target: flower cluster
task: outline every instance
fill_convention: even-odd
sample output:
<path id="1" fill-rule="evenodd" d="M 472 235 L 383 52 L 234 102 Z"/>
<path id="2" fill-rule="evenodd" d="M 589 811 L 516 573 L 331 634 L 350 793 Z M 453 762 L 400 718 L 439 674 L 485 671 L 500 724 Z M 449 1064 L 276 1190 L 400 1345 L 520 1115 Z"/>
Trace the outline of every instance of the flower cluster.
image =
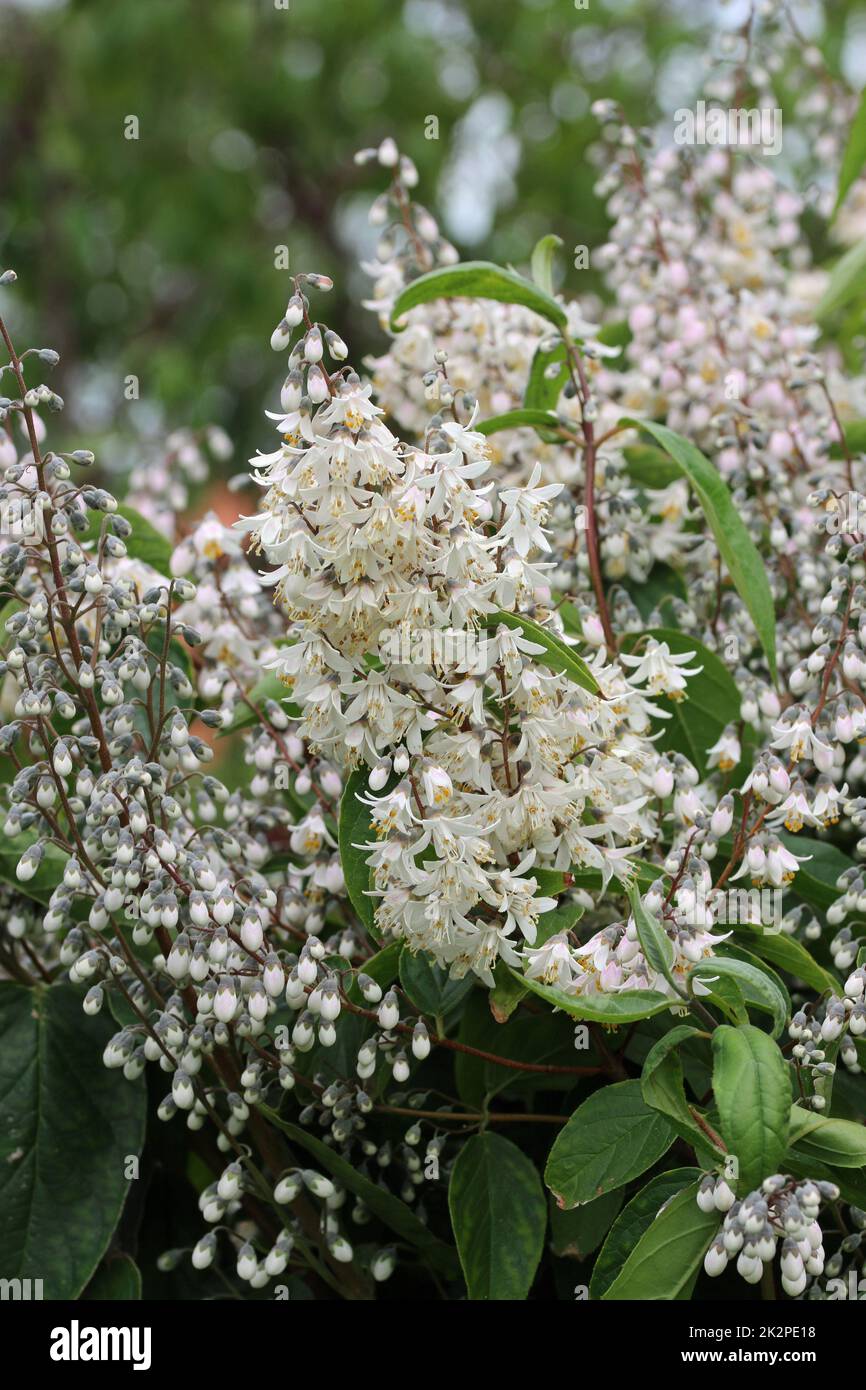
<path id="1" fill-rule="evenodd" d="M 758 1283 L 774 1259 L 781 1241 L 781 1286 L 790 1297 L 797 1297 L 805 1291 L 810 1276 L 819 1277 L 826 1267 L 822 1228 L 818 1219 L 823 1203 L 837 1201 L 840 1194 L 835 1184 L 827 1182 L 798 1181 L 778 1173 L 765 1179 L 760 1188 L 738 1201 L 726 1180 L 708 1176 L 702 1182 L 697 1199 L 700 1209 L 708 1212 L 714 1209 L 725 1213 L 723 1227 L 705 1255 L 704 1268 L 711 1277 L 719 1276 L 736 1255 L 736 1272 L 748 1283 Z"/>
<path id="2" fill-rule="evenodd" d="M 856 1076 L 866 1027 L 866 976 L 857 921 L 866 906 L 866 753 L 866 476 L 853 419 L 866 412 L 866 386 L 819 337 L 814 306 L 827 281 L 799 240 L 800 199 L 777 188 L 771 169 L 723 149 L 657 148 L 605 103 L 598 156 L 612 229 L 594 259 L 605 280 L 605 304 L 556 295 L 545 254 L 495 298 L 495 273 L 455 295 L 447 277 L 458 256 L 414 195 L 418 173 L 390 139 L 358 156 L 390 175 L 370 214 L 380 230 L 370 306 L 391 338 L 386 351 L 353 369 L 344 339 L 316 315 L 329 278 L 298 273 L 270 346 L 288 358 L 271 449 L 250 460 L 259 505 L 231 527 L 210 512 L 190 527 L 179 514 L 228 442 L 218 431 L 171 436 L 161 465 L 136 470 L 125 507 L 96 481 L 90 452 L 53 453 L 42 416 L 64 403 L 29 371 L 57 365 L 49 348 L 17 354 L 3 325 L 12 395 L 0 398 L 2 539 L 4 828 L 14 868 L 3 888 L 0 964 L 19 983 L 63 981 L 79 990 L 84 1014 L 115 1018 L 103 1063 L 136 1084 L 149 1063 L 166 1076 L 160 1119 L 180 1117 L 211 1146 L 193 1266 L 205 1272 L 227 1247 L 237 1280 L 257 1291 L 299 1268 L 348 1297 L 394 1271 L 396 1247 L 362 1237 L 381 1187 L 421 1225 L 453 1158 L 448 1136 L 485 1126 L 488 1108 L 456 1110 L 435 1069 L 446 1050 L 570 1084 L 588 1075 L 624 1080 L 658 1035 L 611 1049 L 597 1031 L 587 1064 L 525 1062 L 455 1036 L 445 999 L 481 999 L 500 1023 L 529 994 L 592 1024 L 660 1020 L 691 1046 L 758 1008 L 791 1040 L 776 1069 L 811 1124 L 831 1112 L 837 1061 Z M 841 1196 L 835 1183 L 774 1174 L 738 1201 L 728 1180 L 707 1175 L 696 1194 L 700 1211 L 725 1213 L 704 1268 L 758 1282 L 778 1251 L 785 1293 L 812 1298 L 860 1238 L 825 1258 L 820 1213 Z M 825 159 L 838 150 L 836 106 L 813 95 L 805 114 Z M 849 223 L 862 205 L 862 181 L 849 197 Z"/>

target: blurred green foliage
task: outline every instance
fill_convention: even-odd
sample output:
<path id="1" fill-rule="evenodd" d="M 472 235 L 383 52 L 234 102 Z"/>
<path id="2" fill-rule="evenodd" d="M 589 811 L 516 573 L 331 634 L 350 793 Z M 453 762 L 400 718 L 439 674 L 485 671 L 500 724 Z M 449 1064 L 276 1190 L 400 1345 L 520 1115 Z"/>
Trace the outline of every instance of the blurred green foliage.
<path id="1" fill-rule="evenodd" d="M 149 0 L 13 0 L 0 10 L 3 74 L 0 105 L 0 256 L 19 272 L 20 284 L 2 303 L 21 341 L 55 345 L 64 359 L 53 380 L 69 404 L 63 427 L 80 444 L 102 444 L 106 466 L 122 471 L 131 461 L 137 435 L 214 421 L 224 424 L 237 444 L 234 469 L 265 439 L 260 412 L 282 367 L 266 345 L 286 298 L 288 273 L 274 267 L 275 246 L 288 246 L 292 268 L 323 270 L 338 281 L 328 317 L 350 343 L 353 361 L 383 344 L 373 317 L 347 307 L 366 287 L 357 262 L 373 249 L 365 209 L 385 181 L 382 169 L 353 165 L 354 151 L 391 133 L 420 166 L 419 198 L 445 214 L 445 230 L 465 253 L 521 263 L 540 234 L 555 230 L 569 247 L 603 240 L 605 223 L 585 150 L 598 131 L 589 106 L 600 95 L 620 99 L 634 122 L 651 123 L 658 117 L 658 88 L 673 61 L 680 71 L 700 63 L 707 23 L 722 19 L 725 6 L 630 0 L 592 0 L 586 10 L 564 0 Z M 124 400 L 123 380 L 132 373 L 140 379 L 140 402 Z M 438 139 L 428 139 L 431 115 L 438 119 Z M 841 21 L 850 6 L 836 0 Z"/>

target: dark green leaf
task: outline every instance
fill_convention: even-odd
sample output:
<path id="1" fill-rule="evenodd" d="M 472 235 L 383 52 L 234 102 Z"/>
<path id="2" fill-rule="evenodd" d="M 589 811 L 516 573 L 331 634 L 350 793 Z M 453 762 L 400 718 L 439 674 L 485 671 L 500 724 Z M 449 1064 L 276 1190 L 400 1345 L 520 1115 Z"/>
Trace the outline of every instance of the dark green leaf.
<path id="1" fill-rule="evenodd" d="M 602 1196 L 582 1206 L 566 1211 L 560 1209 L 552 1199 L 549 1210 L 551 1234 L 551 1247 L 557 1256 L 583 1260 L 599 1246 L 621 1208 L 624 1194 L 621 1188 Z"/>
<path id="2" fill-rule="evenodd" d="M 665 1115 L 680 1135 L 699 1150 L 714 1149 L 718 1155 L 722 1154 L 698 1124 L 685 1095 L 682 1064 L 676 1050 L 680 1045 L 701 1036 L 698 1030 L 686 1024 L 674 1027 L 653 1045 L 644 1062 L 641 1078 L 641 1087 L 643 1098 L 647 1105 Z"/>
<path id="3" fill-rule="evenodd" d="M 545 1181 L 562 1207 L 570 1208 L 620 1187 L 652 1166 L 668 1149 L 674 1137 L 674 1130 L 666 1119 L 647 1106 L 643 1099 L 639 1080 L 629 1080 L 605 1087 L 595 1092 L 576 1110 L 554 1142 L 545 1168 Z"/>
<path id="4" fill-rule="evenodd" d="M 720 1224 L 718 1212 L 702 1212 L 696 1202 L 698 1183 L 694 1183 L 675 1195 L 650 1224 L 626 1259 L 619 1273 L 601 1297 L 607 1300 L 676 1301 L 689 1290 Z"/>
<path id="5" fill-rule="evenodd" d="M 790 1112 L 790 1142 L 793 1152 L 804 1158 L 827 1164 L 831 1167 L 858 1168 L 866 1165 L 866 1126 L 848 1120 L 825 1117 L 814 1112 L 808 1112 L 795 1105 Z"/>
<path id="6" fill-rule="evenodd" d="M 650 914 L 643 905 L 638 890 L 631 884 L 628 894 L 633 919 L 642 951 L 652 969 L 661 974 L 669 983 L 673 983 L 672 967 L 674 956 L 673 944 L 661 921 Z"/>
<path id="7" fill-rule="evenodd" d="M 717 954 L 694 965 L 689 978 L 698 979 L 713 989 L 713 977 L 732 977 L 741 990 L 748 1003 L 770 1014 L 773 1019 L 773 1036 L 778 1036 L 785 1026 L 789 1012 L 789 1001 L 774 977 L 758 966 L 736 958 Z"/>
<path id="8" fill-rule="evenodd" d="M 510 1017 L 528 991 L 517 974 L 509 969 L 504 960 L 499 960 L 494 969 L 494 987 L 489 996 L 489 1004 L 490 1010 L 497 1023 L 504 1024 Z"/>
<path id="9" fill-rule="evenodd" d="M 597 993 L 577 996 L 567 994 L 562 991 L 512 971 L 515 978 L 533 993 L 575 1018 L 603 1023 L 614 1026 L 652 1016 L 671 1007 L 671 999 L 657 991 L 647 990 L 629 990 L 614 994 Z"/>
<path id="10" fill-rule="evenodd" d="M 791 891 L 800 899 L 824 911 L 840 897 L 836 882 L 840 875 L 853 866 L 853 860 L 834 844 L 804 835 L 781 831 L 780 838 L 788 850 L 807 861 L 802 863 L 791 885 Z"/>
<path id="11" fill-rule="evenodd" d="M 491 1013 L 488 993 L 476 989 L 466 1000 L 457 1040 L 471 1048 L 516 1062 L 544 1067 L 551 1066 L 571 1068 L 597 1064 L 600 1059 L 589 1049 L 575 1050 L 574 1027 L 565 1016 L 546 1011 L 540 1016 L 522 1012 L 511 1017 L 505 1024 L 499 1023 Z M 547 1090 L 571 1090 L 580 1079 L 575 1072 L 548 1073 L 525 1071 L 459 1051 L 455 1059 L 455 1077 L 458 1095 L 471 1109 L 483 1109 L 490 1097 L 503 1092 L 522 1095 L 540 1088 Z"/>
<path id="12" fill-rule="evenodd" d="M 523 405 L 527 410 L 554 411 L 564 387 L 570 378 L 566 345 L 561 342 L 546 352 L 539 347 L 534 355 L 524 396 Z M 546 442 L 557 442 L 561 437 L 559 431 L 536 426 L 539 436 Z M 550 368 L 551 375 L 546 375 Z"/>
<path id="13" fill-rule="evenodd" d="M 391 985 L 398 975 L 404 944 L 401 939 L 392 942 L 363 963 L 358 972 L 366 974 L 384 989 Z M 348 998 L 360 1006 L 364 1004 L 363 997 L 354 977 L 347 991 Z"/>
<path id="14" fill-rule="evenodd" d="M 16 890 L 25 896 L 43 904 L 47 903 L 52 893 L 61 881 L 68 858 L 67 853 L 54 844 L 46 844 L 44 855 L 33 877 L 25 881 L 19 881 L 16 876 L 16 867 L 24 851 L 39 838 L 31 831 L 0 841 L 0 879 L 14 886 Z"/>
<path id="15" fill-rule="evenodd" d="M 632 479 L 644 488 L 652 490 L 662 490 L 683 476 L 681 470 L 671 459 L 665 451 L 655 446 L 646 444 L 639 444 L 626 447 L 623 451 L 627 472 Z"/>
<path id="16" fill-rule="evenodd" d="M 765 959 L 794 978 L 803 982 L 820 993 L 830 990 L 836 993 L 841 992 L 841 984 L 834 974 L 817 963 L 804 945 L 794 937 L 783 932 L 763 932 L 747 926 L 736 925 L 735 929 L 738 939 L 748 946 L 752 953 Z"/>
<path id="17" fill-rule="evenodd" d="M 423 1014 L 434 1019 L 449 1020 L 460 1008 L 466 996 L 473 988 L 475 978 L 471 975 L 460 979 L 451 979 L 443 968 L 433 963 L 429 957 L 422 953 L 413 953 L 407 949 L 401 955 L 399 969 L 400 983 L 409 998 Z"/>
<path id="18" fill-rule="evenodd" d="M 470 1300 L 524 1300 L 529 1293 L 542 1252 L 546 1225 L 546 1202 L 538 1173 L 533 1163 L 512 1142 L 489 1132 L 472 1137 L 458 1154 L 449 1185 L 449 1211 Z"/>
<path id="19" fill-rule="evenodd" d="M 590 1295 L 593 1300 L 601 1299 L 614 1281 L 631 1253 L 646 1230 L 650 1227 L 663 1206 L 686 1186 L 695 1182 L 701 1176 L 699 1168 L 685 1167 L 657 1175 L 629 1201 L 615 1222 L 595 1262 L 590 1287 Z"/>
<path id="20" fill-rule="evenodd" d="M 759 639 L 767 658 L 773 681 L 777 679 L 775 640 L 775 613 L 772 595 L 762 559 L 743 521 L 734 505 L 726 485 L 715 467 L 693 444 L 664 425 L 653 422 L 623 420 L 620 424 L 630 424 L 651 434 L 668 453 L 694 488 L 732 580 L 751 616 Z"/>
<path id="21" fill-rule="evenodd" d="M 129 557 L 139 560 L 150 566 L 166 579 L 171 579 L 171 558 L 174 546 L 148 519 L 131 507 L 122 504 L 117 507 L 116 514 L 126 519 L 132 526 L 132 534 L 124 541 Z M 81 539 L 94 541 L 98 540 L 104 513 L 90 513 L 90 529 Z"/>
<path id="22" fill-rule="evenodd" d="M 131 1083 L 103 1066 L 101 1053 L 114 1028 L 109 1018 L 86 1016 L 81 1009 L 82 992 L 66 984 L 30 989 L 4 981 L 0 985 L 0 1201 L 5 1218 L 0 1229 L 0 1269 L 5 1278 L 42 1278 L 46 1300 L 76 1299 L 95 1270 L 111 1238 L 128 1191 L 125 1161 L 139 1154 L 144 1135 L 145 1093 L 143 1082 Z"/>
<path id="23" fill-rule="evenodd" d="M 623 584 L 629 593 L 643 619 L 647 621 L 656 610 L 660 611 L 674 599 L 687 600 L 688 594 L 682 575 L 670 566 L 661 562 L 656 562 L 645 580 L 634 580 L 624 577 Z M 563 604 L 558 611 L 562 612 Z"/>
<path id="24" fill-rule="evenodd" d="M 82 1295 L 83 1299 L 91 1301 L 135 1301 L 141 1299 L 141 1274 L 135 1262 L 128 1254 L 108 1255 L 96 1272 Z"/>

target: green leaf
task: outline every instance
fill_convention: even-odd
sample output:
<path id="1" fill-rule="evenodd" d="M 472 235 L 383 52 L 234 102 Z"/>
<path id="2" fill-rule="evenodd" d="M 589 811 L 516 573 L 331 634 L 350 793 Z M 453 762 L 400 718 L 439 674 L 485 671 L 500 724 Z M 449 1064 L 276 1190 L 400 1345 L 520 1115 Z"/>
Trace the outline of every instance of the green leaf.
<path id="1" fill-rule="evenodd" d="M 738 1191 L 742 1194 L 755 1190 L 764 1178 L 777 1172 L 787 1145 L 788 1117 L 791 1105 L 791 1082 L 789 1070 L 776 1043 L 765 1033 L 750 1025 L 738 1028 L 722 1025 L 713 1031 L 713 1092 L 720 1119 L 721 1131 L 729 1153 L 735 1156 L 739 1165 Z"/>
<path id="2" fill-rule="evenodd" d="M 489 262 L 473 261 L 430 271 L 410 283 L 399 295 L 392 308 L 390 326 L 393 332 L 401 331 L 397 323 L 412 307 L 441 298 L 479 298 L 519 304 L 547 319 L 561 329 L 567 327 L 567 316 L 564 308 L 550 295 L 524 277 Z"/>
<path id="3" fill-rule="evenodd" d="M 499 961 L 494 972 L 495 987 L 490 996 L 490 1009 L 497 1021 L 504 1022 L 527 992 L 527 987 L 519 983 L 519 977 L 511 971 L 504 961 Z M 540 946 L 549 940 L 553 935 L 570 930 L 585 912 L 585 906 L 572 897 L 568 897 L 554 909 L 538 916 L 535 946 Z M 549 889 L 544 886 L 543 879 L 538 879 L 539 890 L 545 893 L 564 891 L 560 888 Z M 542 875 L 546 871 L 537 871 Z"/>
<path id="4" fill-rule="evenodd" d="M 639 1080 L 629 1080 L 605 1087 L 593 1093 L 574 1113 L 553 1144 L 545 1170 L 545 1180 L 561 1207 L 571 1208 L 619 1187 L 648 1169 L 667 1151 L 676 1134 L 667 1120 L 644 1103 Z"/>
<path id="5" fill-rule="evenodd" d="M 830 272 L 828 283 L 815 309 L 815 317 L 819 322 L 823 322 L 852 301 L 861 297 L 866 286 L 866 238 L 853 246 L 841 256 Z"/>
<path id="6" fill-rule="evenodd" d="M 655 610 L 660 610 L 674 599 L 687 601 L 688 593 L 682 575 L 670 566 L 661 562 L 656 562 L 645 580 L 633 580 L 626 577 L 622 582 L 629 593 L 643 619 L 648 620 Z M 560 614 L 565 605 L 560 605 Z"/>
<path id="7" fill-rule="evenodd" d="M 563 245 L 562 239 L 554 234 L 547 234 L 539 240 L 533 250 L 531 258 L 531 273 L 533 281 L 547 294 L 552 296 L 554 292 L 553 277 L 553 268 L 556 250 Z"/>
<path id="8" fill-rule="evenodd" d="M 537 430 L 546 429 L 552 433 L 562 433 L 562 429 L 555 414 L 551 412 L 537 409 L 518 408 L 490 418 L 477 424 L 476 429 L 485 436 L 520 427 L 531 427 Z"/>
<path id="9" fill-rule="evenodd" d="M 759 931 L 743 925 L 736 925 L 735 930 L 738 940 L 742 939 L 753 953 L 768 960 L 775 966 L 821 993 L 830 990 L 838 994 L 841 990 L 841 983 L 834 974 L 816 962 L 806 947 L 794 937 L 783 932 L 773 933 Z"/>
<path id="10" fill-rule="evenodd" d="M 391 985 L 398 975 L 404 944 L 401 938 L 392 942 L 364 962 L 359 969 L 359 973 L 366 974 L 384 989 Z M 366 1006 L 357 983 L 357 978 L 353 977 L 347 992 L 348 998 L 354 1003 Z"/>
<path id="11" fill-rule="evenodd" d="M 274 674 L 268 673 L 248 691 L 250 701 L 260 708 L 269 700 L 278 703 L 289 718 L 300 719 L 303 712 L 298 706 L 289 700 L 287 686 Z M 231 721 L 217 736 L 222 737 L 257 724 L 260 716 L 248 703 L 239 698 Z"/>
<path id="12" fill-rule="evenodd" d="M 472 975 L 459 979 L 449 978 L 447 971 L 435 964 L 423 953 L 413 953 L 407 949 L 400 955 L 399 976 L 402 987 L 410 999 L 422 1013 L 434 1019 L 449 1020 L 459 1010 L 466 996 L 475 985 Z"/>
<path id="13" fill-rule="evenodd" d="M 606 346 L 624 349 L 632 342 L 632 334 L 627 320 L 618 320 L 602 325 L 595 335 L 597 341 Z"/>
<path id="14" fill-rule="evenodd" d="M 129 558 L 137 559 L 150 566 L 166 579 L 171 579 L 171 558 L 174 546 L 151 522 L 135 509 L 121 503 L 114 512 L 128 521 L 133 528 L 132 533 L 124 542 Z M 82 537 L 83 541 L 98 541 L 102 522 L 105 514 L 100 512 L 91 512 L 88 532 Z"/>
<path id="15" fill-rule="evenodd" d="M 719 1009 L 730 1022 L 738 1026 L 749 1024 L 749 1017 L 745 998 L 738 982 L 731 976 L 717 975 L 711 979 L 707 978 L 702 981 L 703 985 L 711 991 L 708 995 L 700 995 L 704 1005 L 713 1005 Z"/>
<path id="16" fill-rule="evenodd" d="M 644 1062 L 641 1077 L 641 1092 L 646 1104 L 667 1117 L 681 1137 L 700 1151 L 710 1150 L 721 1156 L 721 1151 L 698 1125 L 690 1108 L 685 1093 L 682 1065 L 676 1051 L 679 1046 L 701 1036 L 698 1030 L 686 1023 L 674 1027 L 653 1045 Z"/>
<path id="17" fill-rule="evenodd" d="M 657 1175 L 629 1201 L 615 1222 L 595 1262 L 590 1285 L 591 1300 L 601 1299 L 614 1281 L 631 1253 L 645 1232 L 650 1227 L 665 1204 L 685 1187 L 701 1177 L 700 1169 L 685 1167 Z"/>
<path id="18" fill-rule="evenodd" d="M 544 1192 L 535 1166 L 512 1142 L 489 1132 L 472 1137 L 459 1153 L 448 1188 L 449 1211 L 470 1301 L 523 1300 L 528 1296 L 543 1249 L 547 1215 Z"/>
<path id="19" fill-rule="evenodd" d="M 854 1167 L 830 1167 L 817 1162 L 814 1157 L 804 1158 L 796 1146 L 786 1152 L 784 1163 L 785 1171 L 802 1180 L 823 1181 L 835 1183 L 839 1188 L 842 1201 L 866 1209 L 866 1171 L 862 1166 Z"/>
<path id="20" fill-rule="evenodd" d="M 561 341 L 546 352 L 539 347 L 534 354 L 524 395 L 523 404 L 527 410 L 554 411 L 563 389 L 570 377 L 567 348 Z M 556 442 L 562 437 L 559 431 L 536 426 L 537 432 L 545 442 Z M 547 371 L 555 366 L 557 370 L 548 376 Z"/>
<path id="21" fill-rule="evenodd" d="M 732 977 L 742 991 L 747 1002 L 773 1016 L 773 1037 L 778 1036 L 784 1028 L 789 1014 L 789 1001 L 777 981 L 756 964 L 732 957 L 716 954 L 709 958 L 697 963 L 690 973 L 690 979 L 698 979 L 712 988 L 713 977 Z"/>
<path id="22" fill-rule="evenodd" d="M 536 995 L 575 1018 L 602 1023 L 611 1026 L 634 1022 L 671 1008 L 672 1000 L 658 991 L 646 990 L 629 990 L 614 994 L 597 993 L 590 995 L 573 996 L 512 970 L 515 979 Z"/>
<path id="23" fill-rule="evenodd" d="M 141 1299 L 142 1293 L 141 1274 L 134 1260 L 127 1254 L 108 1255 L 96 1272 L 81 1297 L 89 1301 L 136 1301 Z"/>
<path id="24" fill-rule="evenodd" d="M 456 1258 L 454 1250 L 432 1234 L 407 1205 L 384 1188 L 378 1186 L 362 1173 L 356 1163 L 350 1163 L 306 1130 L 282 1119 L 275 1111 L 261 1104 L 257 1109 L 295 1144 L 309 1152 L 316 1162 L 363 1202 L 375 1216 L 404 1241 L 415 1247 L 434 1269 L 450 1277 L 455 1272 Z"/>
<path id="25" fill-rule="evenodd" d="M 582 1206 L 566 1211 L 562 1210 L 551 1200 L 549 1210 L 551 1237 L 551 1247 L 555 1255 L 583 1260 L 599 1246 L 620 1210 L 623 1202 L 623 1190 L 619 1189 L 601 1196 Z"/>
<path id="26" fill-rule="evenodd" d="M 642 903 L 639 892 L 634 885 L 629 885 L 628 894 L 631 911 L 641 948 L 650 966 L 664 977 L 669 983 L 673 984 L 672 968 L 674 957 L 674 949 L 673 944 L 660 920 L 651 916 Z"/>
<path id="27" fill-rule="evenodd" d="M 855 419 L 842 423 L 845 444 L 849 452 L 853 454 L 858 454 L 866 452 L 866 419 Z M 840 441 L 832 443 L 830 452 L 832 457 L 843 457 L 845 451 Z"/>
<path id="28" fill-rule="evenodd" d="M 369 807 L 359 799 L 359 794 L 367 792 L 368 769 L 363 765 L 352 772 L 346 782 L 340 804 L 338 831 L 338 845 L 347 894 L 361 921 L 374 940 L 378 940 L 373 899 L 368 894 L 371 882 L 371 872 L 364 852 L 358 845 L 370 842 L 372 833 Z"/>
<path id="29" fill-rule="evenodd" d="M 804 835 L 782 831 L 779 838 L 792 853 L 807 859 L 800 867 L 790 887 L 795 896 L 824 911 L 838 899 L 839 891 L 835 884 L 839 876 L 852 867 L 854 861 L 834 844 Z"/>
<path id="30" fill-rule="evenodd" d="M 539 946 L 547 942 L 554 935 L 571 930 L 584 914 L 585 906 L 575 898 L 568 896 L 554 908 L 538 916 L 535 945 Z"/>
<path id="31" fill-rule="evenodd" d="M 623 650 L 629 652 L 637 647 L 642 635 L 666 643 L 673 654 L 694 653 L 694 662 L 689 664 L 702 668 L 699 673 L 688 678 L 685 699 L 679 700 L 662 699 L 659 703 L 672 718 L 653 720 L 653 732 L 658 735 L 657 746 L 666 751 L 683 753 L 704 776 L 707 772 L 707 751 L 716 742 L 726 725 L 740 719 L 740 695 L 733 677 L 719 658 L 699 641 L 675 628 L 651 628 L 644 634 L 630 636 L 623 644 Z"/>
<path id="32" fill-rule="evenodd" d="M 76 1299 L 101 1261 L 118 1220 L 130 1185 L 123 1168 L 128 1157 L 139 1155 L 144 1136 L 145 1090 L 143 1082 L 131 1083 L 103 1066 L 101 1054 L 114 1029 L 110 1018 L 86 1016 L 82 1010 L 82 992 L 67 984 L 29 989 L 11 982 L 1 982 L 0 997 L 0 1207 L 5 1215 L 0 1232 L 0 1269 L 5 1278 L 42 1278 L 46 1300 Z"/>
<path id="33" fill-rule="evenodd" d="M 772 679 L 777 680 L 774 602 L 762 559 L 746 527 L 734 505 L 726 485 L 715 467 L 692 443 L 660 423 L 627 420 L 619 421 L 650 433 L 668 453 L 694 488 L 731 578 L 750 614 L 768 662 Z"/>
<path id="34" fill-rule="evenodd" d="M 517 974 L 509 969 L 505 961 L 500 959 L 494 969 L 494 988 L 489 994 L 489 1009 L 498 1024 L 505 1024 L 528 991 Z"/>
<path id="35" fill-rule="evenodd" d="M 793 1009 L 788 991 L 780 976 L 770 964 L 749 952 L 742 945 L 731 940 L 726 940 L 717 947 L 719 957 L 735 959 L 746 964 L 775 985 L 777 995 L 783 1002 L 786 1021 L 792 1015 Z M 750 997 L 748 991 L 745 991 L 746 1001 L 760 1008 L 761 1004 L 756 997 Z M 764 1011 L 771 1012 L 768 1006 Z"/>
<path id="36" fill-rule="evenodd" d="M 646 444 L 628 446 L 622 451 L 628 474 L 637 483 L 646 489 L 661 491 L 682 476 L 681 470 L 663 450 L 655 446 Z"/>
<path id="37" fill-rule="evenodd" d="M 6 622 L 16 613 L 21 611 L 25 605 L 18 599 L 13 597 L 7 600 L 0 608 L 0 643 L 5 646 L 6 640 L 9 636 L 6 632 Z"/>
<path id="38" fill-rule="evenodd" d="M 840 169 L 837 195 L 831 220 L 835 217 L 850 188 L 862 172 L 866 161 L 866 91 L 863 92 L 856 114 L 852 122 Z"/>
<path id="39" fill-rule="evenodd" d="M 606 1300 L 675 1301 L 690 1289 L 708 1249 L 719 1227 L 719 1213 L 701 1211 L 696 1200 L 699 1184 L 695 1182 L 676 1194 L 650 1224 L 626 1259 L 619 1273 L 601 1296 Z"/>
<path id="40" fill-rule="evenodd" d="M 601 1059 L 590 1049 L 576 1051 L 573 1027 L 565 1017 L 547 1010 L 540 1016 L 522 1012 L 503 1025 L 491 1015 L 488 992 L 478 989 L 468 995 L 457 1036 L 460 1042 L 479 1051 L 524 1064 L 573 1068 L 579 1066 L 600 1064 Z M 492 1096 L 504 1092 L 523 1095 L 536 1090 L 572 1090 L 580 1078 L 573 1072 L 549 1073 L 524 1071 L 459 1051 L 455 1057 L 454 1074 L 458 1095 L 471 1109 L 482 1110 Z"/>
<path id="41" fill-rule="evenodd" d="M 565 675 L 576 684 L 595 694 L 601 694 L 600 689 L 589 668 L 573 649 L 559 637 L 529 619 L 517 614 L 498 611 L 481 619 L 484 626 L 494 628 L 502 624 L 513 630 L 518 630 L 528 639 L 544 649 L 537 659 L 551 670 Z"/>
<path id="42" fill-rule="evenodd" d="M 833 1167 L 858 1168 L 866 1165 L 866 1126 L 848 1120 L 825 1117 L 814 1112 L 808 1112 L 795 1105 L 790 1112 L 790 1141 L 792 1152 L 802 1158 L 811 1159 Z"/>

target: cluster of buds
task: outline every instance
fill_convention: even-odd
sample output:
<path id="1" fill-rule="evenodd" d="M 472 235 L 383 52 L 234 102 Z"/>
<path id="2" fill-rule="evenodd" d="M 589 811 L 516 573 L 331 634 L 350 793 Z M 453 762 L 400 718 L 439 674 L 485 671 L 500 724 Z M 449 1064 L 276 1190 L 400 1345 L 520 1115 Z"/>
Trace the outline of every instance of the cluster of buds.
<path id="1" fill-rule="evenodd" d="M 813 1090 L 809 1102 L 812 1108 L 820 1111 L 826 1107 L 825 1090 L 832 1088 L 837 1056 L 852 1074 L 862 1071 L 855 1041 L 866 1034 L 866 1010 L 864 996 L 866 985 L 866 971 L 861 967 L 854 970 L 846 980 L 842 997 L 832 994 L 824 1001 L 820 1013 L 810 1006 L 795 1013 L 791 1020 L 788 1031 L 793 1042 L 792 1055 L 798 1068 L 812 1076 Z"/>
<path id="2" fill-rule="evenodd" d="M 797 1181 L 788 1176 L 778 1174 L 766 1178 L 759 1189 L 738 1200 L 725 1180 L 708 1174 L 700 1185 L 697 1200 L 702 1211 L 718 1210 L 725 1213 L 723 1225 L 705 1256 L 704 1269 L 711 1278 L 722 1274 L 735 1256 L 737 1273 L 749 1284 L 758 1283 L 775 1258 L 781 1242 L 780 1274 L 783 1289 L 791 1298 L 804 1294 L 810 1277 L 821 1276 L 825 1265 L 823 1233 L 818 1219 L 824 1202 L 836 1202 L 840 1189 L 830 1182 Z"/>

